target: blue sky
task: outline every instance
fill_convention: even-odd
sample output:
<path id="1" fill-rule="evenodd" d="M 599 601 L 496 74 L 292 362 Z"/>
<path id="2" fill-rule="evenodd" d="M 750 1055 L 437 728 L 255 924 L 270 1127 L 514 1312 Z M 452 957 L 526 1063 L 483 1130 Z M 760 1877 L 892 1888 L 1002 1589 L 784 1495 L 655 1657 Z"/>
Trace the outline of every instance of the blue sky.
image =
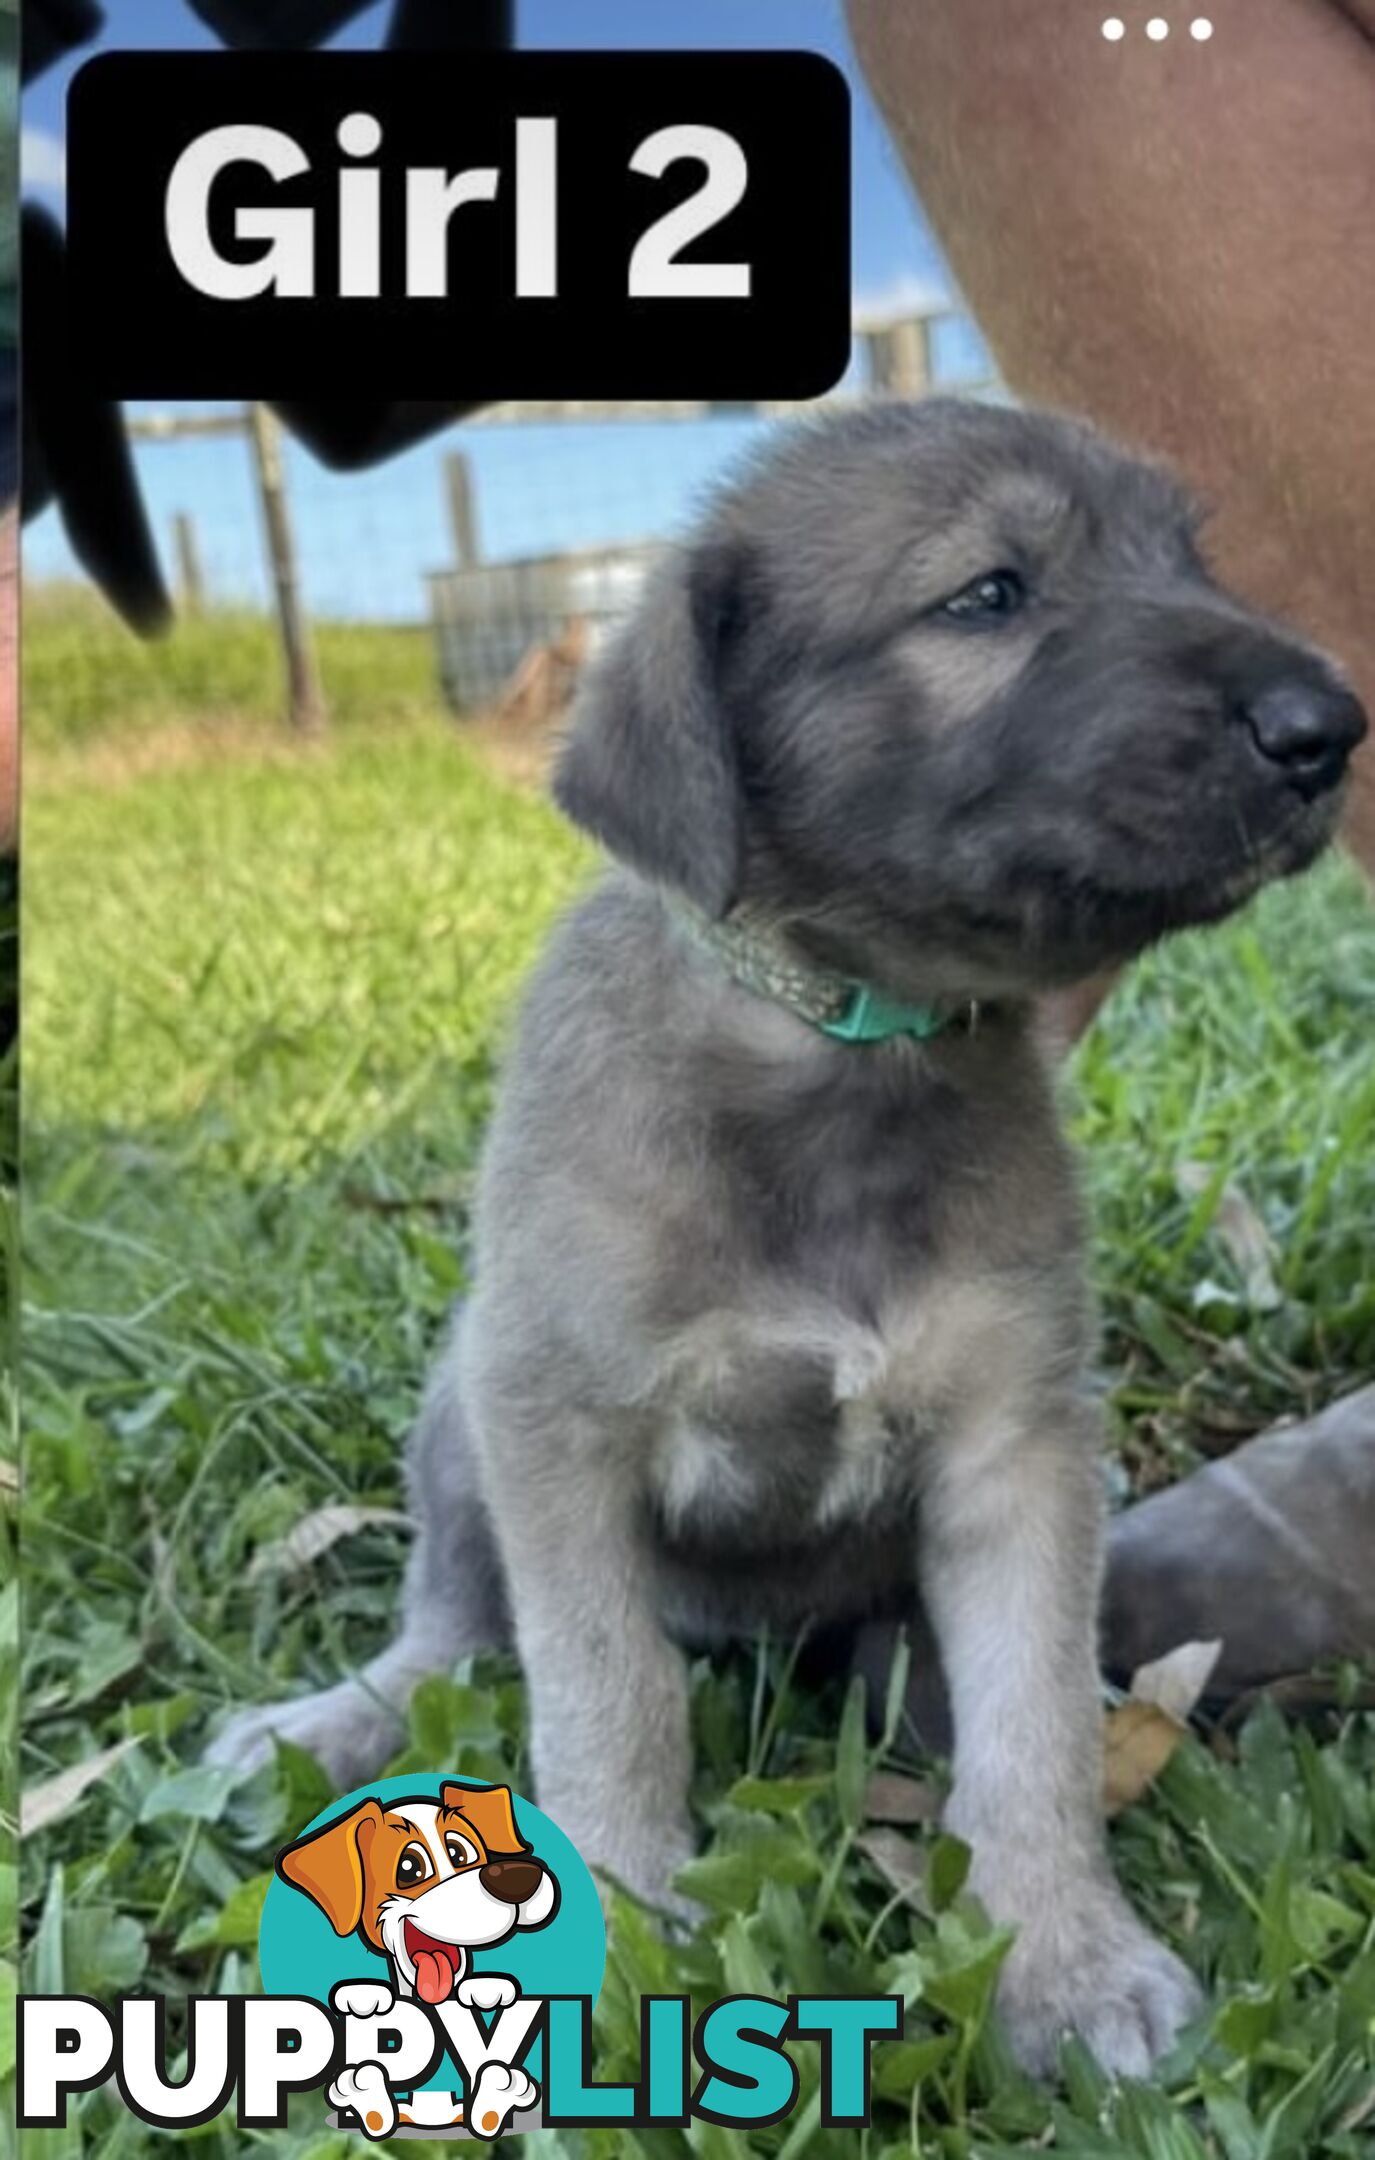
<path id="1" fill-rule="evenodd" d="M 752 431 L 747 423 L 711 423 L 456 430 L 361 476 L 331 476 L 292 445 L 288 473 L 307 597 L 317 613 L 419 618 L 425 611 L 423 574 L 450 558 L 440 474 L 442 452 L 460 444 L 473 461 L 484 550 L 497 557 L 649 535 L 682 522 L 705 487 Z M 952 290 L 938 249 L 916 206 L 849 49 L 837 0 L 517 0 L 518 41 L 526 47 L 806 47 L 831 56 L 850 80 L 853 108 L 853 260 L 856 312 L 889 314 Z M 227 599 L 263 600 L 265 589 L 245 445 L 232 438 L 142 446 L 137 456 L 145 497 L 163 551 L 174 511 L 188 510 L 195 521 L 212 594 Z M 66 88 L 82 56 L 41 76 L 24 98 L 25 190 L 61 210 Z M 179 0 L 113 0 L 106 10 L 118 23 L 105 45 L 218 49 L 212 36 Z M 73 573 L 58 519 L 50 512 L 25 532 L 27 574 L 37 578 Z M 979 371 L 980 350 L 969 326 L 952 322 L 937 337 L 937 367 L 951 380 Z M 374 45 L 388 10 L 375 5 L 338 37 L 338 47 Z"/>

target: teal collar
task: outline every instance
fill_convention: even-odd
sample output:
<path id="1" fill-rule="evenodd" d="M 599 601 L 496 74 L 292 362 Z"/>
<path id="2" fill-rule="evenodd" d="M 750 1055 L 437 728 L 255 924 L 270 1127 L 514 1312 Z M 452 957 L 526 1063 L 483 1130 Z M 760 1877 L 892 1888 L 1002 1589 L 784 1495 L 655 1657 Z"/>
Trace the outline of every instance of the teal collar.
<path id="1" fill-rule="evenodd" d="M 901 1038 L 925 1042 L 953 1028 L 973 1034 L 981 1012 L 977 1002 L 907 1004 L 839 973 L 795 959 L 770 932 L 737 918 L 714 922 L 694 909 L 680 907 L 677 911 L 698 944 L 713 955 L 741 987 L 773 1001 L 833 1039 L 849 1044 L 875 1044 Z"/>

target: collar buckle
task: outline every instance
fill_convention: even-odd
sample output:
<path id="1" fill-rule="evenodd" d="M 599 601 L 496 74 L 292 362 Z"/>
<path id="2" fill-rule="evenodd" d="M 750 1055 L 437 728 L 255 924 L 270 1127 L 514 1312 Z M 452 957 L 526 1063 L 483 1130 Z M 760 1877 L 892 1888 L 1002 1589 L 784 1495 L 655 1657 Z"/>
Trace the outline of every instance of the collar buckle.
<path id="1" fill-rule="evenodd" d="M 881 1042 L 903 1035 L 920 1040 L 928 1040 L 943 1032 L 950 1023 L 951 1015 L 932 1006 L 908 1006 L 886 999 L 882 994 L 863 984 L 853 984 L 845 1007 L 835 1018 L 819 1022 L 822 1031 L 834 1039 L 851 1044 Z"/>

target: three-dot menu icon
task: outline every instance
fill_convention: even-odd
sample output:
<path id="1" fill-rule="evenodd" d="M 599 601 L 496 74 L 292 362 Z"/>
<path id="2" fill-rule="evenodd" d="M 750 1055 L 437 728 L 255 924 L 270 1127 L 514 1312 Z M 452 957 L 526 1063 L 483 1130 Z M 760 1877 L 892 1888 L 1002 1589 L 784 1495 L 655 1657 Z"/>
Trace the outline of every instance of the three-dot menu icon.
<path id="1" fill-rule="evenodd" d="M 1106 19 L 1101 26 L 1104 39 L 1114 43 L 1123 41 L 1128 36 L 1128 25 L 1122 18 L 1114 16 Z M 1166 18 L 1158 16 L 1149 19 L 1144 26 L 1145 36 L 1153 42 L 1162 43 L 1171 35 L 1171 26 Z M 1203 43 L 1211 39 L 1214 33 L 1214 24 L 1208 17 L 1196 17 L 1188 25 L 1189 34 L 1196 42 Z"/>

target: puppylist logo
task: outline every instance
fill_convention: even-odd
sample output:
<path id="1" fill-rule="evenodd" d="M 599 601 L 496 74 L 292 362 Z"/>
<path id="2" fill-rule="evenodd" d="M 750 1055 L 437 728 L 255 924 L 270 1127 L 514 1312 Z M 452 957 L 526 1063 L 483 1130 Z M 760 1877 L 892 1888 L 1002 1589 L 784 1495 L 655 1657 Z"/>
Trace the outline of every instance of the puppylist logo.
<path id="1" fill-rule="evenodd" d="M 316 1993 L 344 2023 L 344 2057 L 325 2089 L 341 2123 L 377 2140 L 405 2127 L 443 2134 L 467 2128 L 485 2139 L 539 2124 L 540 2085 L 528 2066 L 550 1990 L 575 1990 L 590 2003 L 600 1987 L 606 1942 L 595 1885 L 573 1849 L 540 1812 L 521 1802 L 530 1835 L 516 1821 L 517 1802 L 507 1786 L 387 1780 L 315 1822 L 279 1854 L 259 1936 L 265 1984 Z"/>
<path id="2" fill-rule="evenodd" d="M 22 2128 L 64 2128 L 69 2097 L 113 2078 L 130 2112 L 165 2131 L 191 2130 L 236 2104 L 241 2129 L 285 2128 L 290 2094 L 319 2090 L 336 2126 L 373 2140 L 402 2135 L 486 2140 L 542 2128 L 686 2128 L 694 2119 L 736 2129 L 781 2122 L 797 2107 L 802 2081 L 792 2047 L 816 2044 L 822 2127 L 866 2127 L 870 2118 L 870 2053 L 875 2040 L 901 2038 L 904 2008 L 900 1997 L 724 1997 L 694 2015 L 687 1995 L 641 1998 L 639 2078 L 634 2082 L 596 2082 L 592 2023 L 607 1951 L 600 1901 L 590 1870 L 554 1822 L 507 1787 L 416 1775 L 379 1781 L 333 1805 L 279 1853 L 260 1926 L 263 1996 L 190 1998 L 186 2006 L 186 2067 L 179 2083 L 169 2079 L 166 2006 L 159 1998 L 21 1997 L 18 2021 L 19 2123 Z"/>

